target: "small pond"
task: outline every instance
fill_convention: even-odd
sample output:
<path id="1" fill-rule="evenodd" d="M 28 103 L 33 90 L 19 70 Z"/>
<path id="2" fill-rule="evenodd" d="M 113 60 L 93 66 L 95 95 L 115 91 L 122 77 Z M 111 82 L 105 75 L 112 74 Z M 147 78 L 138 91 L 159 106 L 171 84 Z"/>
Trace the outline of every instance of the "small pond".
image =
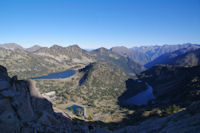
<path id="1" fill-rule="evenodd" d="M 83 107 L 76 105 L 72 105 L 72 106 L 65 108 L 70 111 L 75 115 L 79 116 L 83 116 L 84 118 L 84 107 Z"/>

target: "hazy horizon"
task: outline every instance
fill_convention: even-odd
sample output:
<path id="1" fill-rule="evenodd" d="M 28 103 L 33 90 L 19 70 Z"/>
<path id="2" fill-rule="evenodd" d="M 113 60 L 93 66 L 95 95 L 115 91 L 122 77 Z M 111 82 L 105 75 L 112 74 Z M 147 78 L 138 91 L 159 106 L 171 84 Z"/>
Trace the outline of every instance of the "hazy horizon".
<path id="1" fill-rule="evenodd" d="M 57 45 L 63 47 L 68 47 L 73 45 L 77 45 L 81 48 L 87 50 L 92 50 L 97 49 L 102 47 L 105 48 L 110 49 L 114 47 L 124 47 L 129 48 L 138 47 L 145 46 L 143 47 L 153 46 L 157 46 L 172 45 L 178 45 L 191 44 L 200 45 L 200 43 L 190 43 L 190 42 L 179 44 L 181 43 L 177 44 L 164 44 L 150 45 L 141 45 L 139 46 L 135 45 L 131 47 L 127 47 L 124 45 L 118 45 L 110 47 L 99 46 L 98 48 L 98 46 L 94 48 L 84 48 L 77 44 L 61 45 L 63 44 L 53 44 L 48 46 L 40 45 L 41 44 L 30 45 L 29 47 L 25 47 L 22 45 L 18 43 L 13 42 L 10 42 L 6 43 L 0 43 L 0 45 L 7 44 L 16 44 L 26 49 L 29 48 L 30 48 L 37 45 L 37 46 L 46 47 L 50 48 L 51 47 L 55 45 Z"/>

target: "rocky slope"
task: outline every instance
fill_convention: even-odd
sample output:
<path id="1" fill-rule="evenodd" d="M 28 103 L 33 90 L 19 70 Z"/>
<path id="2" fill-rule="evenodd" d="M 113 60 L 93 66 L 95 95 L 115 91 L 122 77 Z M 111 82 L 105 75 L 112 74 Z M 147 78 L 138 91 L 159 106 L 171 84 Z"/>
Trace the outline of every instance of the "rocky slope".
<path id="1" fill-rule="evenodd" d="M 113 62 L 111 63 L 115 64 L 125 71 L 129 73 L 140 73 L 140 72 L 145 70 L 145 68 L 141 65 L 137 63 L 130 58 L 126 55 L 120 55 L 105 48 L 101 48 L 94 50 L 90 53 L 94 54 L 95 57 L 97 61 L 102 62 L 100 61 L 109 62 Z"/>
<path id="2" fill-rule="evenodd" d="M 65 48 L 56 45 L 50 48 L 42 48 L 34 52 L 28 52 L 22 49 L 10 50 L 11 49 L 0 48 L 0 61 L 1 59 L 0 65 L 3 65 L 8 68 L 9 71 L 8 71 L 11 76 L 16 75 L 21 79 L 24 79 L 32 77 L 36 77 L 44 75 L 46 75 L 50 73 L 61 71 L 75 67 L 81 68 L 81 67 L 86 65 L 95 60 L 88 53 L 77 46 L 72 46 Z"/>
<path id="3" fill-rule="evenodd" d="M 47 57 L 44 58 L 38 55 L 36 55 L 29 53 L 24 50 L 18 50 L 20 49 L 14 50 L 0 48 L 0 65 L 4 65 L 8 70 L 9 75 L 13 76 L 17 74 L 20 79 L 24 79 L 37 76 L 43 75 L 57 71 L 60 71 L 65 70 L 70 67 L 66 63 L 65 67 L 63 64 L 65 64 L 62 62 L 58 62 L 57 60 Z"/>
<path id="4" fill-rule="evenodd" d="M 173 133 L 171 132 L 178 133 L 199 133 L 200 129 L 200 101 L 195 101 L 197 102 L 193 102 L 188 108 L 188 109 L 175 114 L 170 115 L 166 117 L 160 117 L 162 118 L 154 117 L 149 119 L 143 122 L 138 125 L 134 126 L 128 126 L 124 128 L 114 132 L 115 133 L 130 133 L 134 132 L 139 133 Z"/>
<path id="5" fill-rule="evenodd" d="M 42 48 L 37 51 L 34 52 L 34 54 L 39 55 L 45 57 L 50 57 L 55 59 L 61 62 L 69 62 L 71 61 L 73 63 L 84 63 L 82 64 L 86 63 L 91 62 L 92 58 L 91 55 L 88 54 L 88 52 L 82 49 L 77 45 L 74 45 L 66 47 L 62 47 L 57 45 L 53 45 L 52 47 L 48 48 Z"/>
<path id="6" fill-rule="evenodd" d="M 6 68 L 0 66 L 0 110 L 1 108 L 0 115 L 0 128 L 2 133 L 10 133 L 19 132 L 23 133 L 32 132 L 56 132 L 58 131 L 69 132 L 70 123 L 69 119 L 65 118 L 61 115 L 56 114 L 53 110 L 52 108 L 52 104 L 48 101 L 42 97 L 40 95 L 38 91 L 32 86 L 31 82 L 19 80 L 18 81 L 16 76 L 11 78 L 9 77 L 8 76 Z"/>
<path id="7" fill-rule="evenodd" d="M 126 55 L 134 61 L 142 65 L 143 65 L 151 61 L 151 59 L 147 54 L 140 51 L 139 50 L 129 49 L 123 46 L 119 47 L 114 47 L 110 49 L 111 51 L 117 53 L 121 55 Z"/>
<path id="8" fill-rule="evenodd" d="M 52 47 L 48 48 L 42 48 L 34 52 L 33 54 L 45 59 L 48 58 L 48 61 L 51 62 L 56 62 L 63 65 L 64 66 L 68 66 L 68 68 L 76 67 L 80 68 L 84 66 L 89 64 L 90 63 L 95 61 L 94 57 L 88 52 L 82 49 L 77 45 L 74 45 L 66 47 L 62 47 L 57 45 L 53 45 Z"/>

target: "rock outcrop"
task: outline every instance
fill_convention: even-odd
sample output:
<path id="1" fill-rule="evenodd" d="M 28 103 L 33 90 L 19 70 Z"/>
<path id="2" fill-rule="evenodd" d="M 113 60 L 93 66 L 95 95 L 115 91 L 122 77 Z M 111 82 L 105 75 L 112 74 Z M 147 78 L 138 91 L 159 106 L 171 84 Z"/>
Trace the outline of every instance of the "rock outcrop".
<path id="1" fill-rule="evenodd" d="M 33 132 L 70 132 L 70 129 L 71 121 L 65 117 L 61 115 L 56 114 L 53 110 L 52 105 L 49 101 L 42 97 L 41 96 L 38 91 L 34 88 L 31 81 L 16 80 L 18 79 L 15 75 L 12 79 L 8 76 L 6 68 L 2 66 L 0 66 L 0 128 L 2 133 L 11 133 L 18 132 L 22 133 Z"/>

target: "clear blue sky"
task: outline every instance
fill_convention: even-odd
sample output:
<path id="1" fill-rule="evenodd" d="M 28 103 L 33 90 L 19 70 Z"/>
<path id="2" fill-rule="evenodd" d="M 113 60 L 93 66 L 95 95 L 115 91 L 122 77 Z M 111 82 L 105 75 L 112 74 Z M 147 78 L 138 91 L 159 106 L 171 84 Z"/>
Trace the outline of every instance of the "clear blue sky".
<path id="1" fill-rule="evenodd" d="M 118 46 L 123 45 L 129 47 L 145 45 L 151 45 L 174 44 L 191 42 L 192 43 L 200 43 L 200 0 L 0 0 L 0 43 L 14 42 L 20 44 L 25 47 L 28 47 L 37 44 L 44 46 L 50 46 L 54 44 L 65 46 L 76 44 L 83 48 L 95 48 L 103 46 L 109 48 L 113 46 Z"/>

